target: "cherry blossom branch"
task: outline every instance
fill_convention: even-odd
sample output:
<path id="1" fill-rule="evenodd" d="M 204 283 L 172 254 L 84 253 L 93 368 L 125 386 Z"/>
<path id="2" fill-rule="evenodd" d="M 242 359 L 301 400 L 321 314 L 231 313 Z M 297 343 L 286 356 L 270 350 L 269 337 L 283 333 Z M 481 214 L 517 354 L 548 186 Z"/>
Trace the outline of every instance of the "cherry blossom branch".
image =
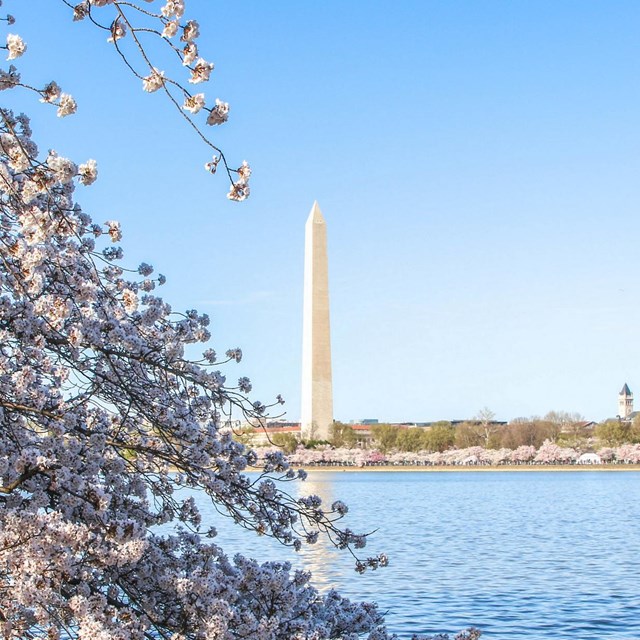
<path id="1" fill-rule="evenodd" d="M 32 478 L 42 471 L 38 468 L 34 467 L 29 469 L 25 471 L 14 481 L 10 483 L 5 486 L 0 486 L 0 494 L 10 494 L 22 485 L 28 480 Z"/>
<path id="2" fill-rule="evenodd" d="M 229 108 L 227 103 L 217 99 L 213 106 L 207 107 L 203 93 L 194 96 L 179 80 L 168 77 L 155 66 L 147 50 L 138 37 L 137 33 L 144 33 L 155 37 L 170 47 L 177 55 L 183 66 L 191 72 L 190 83 L 208 82 L 213 65 L 198 57 L 198 50 L 195 41 L 199 34 L 199 25 L 194 20 L 180 26 L 179 21 L 185 11 L 180 3 L 166 3 L 162 14 L 152 13 L 133 3 L 114 0 L 108 3 L 115 9 L 115 17 L 109 27 L 98 22 L 94 17 L 95 6 L 86 2 L 74 6 L 66 0 L 61 1 L 74 11 L 74 21 L 88 18 L 95 26 L 111 34 L 110 41 L 130 72 L 142 82 L 145 91 L 152 92 L 161 88 L 174 107 L 200 139 L 215 152 L 213 159 L 204 166 L 211 173 L 215 173 L 218 165 L 221 161 L 231 184 L 229 199 L 243 201 L 249 194 L 249 181 L 251 170 L 246 162 L 236 169 L 230 167 L 224 154 L 208 137 L 189 114 L 196 114 L 203 109 L 208 112 L 206 125 L 219 125 L 227 121 Z M 147 68 L 147 75 L 139 73 L 118 43 L 129 35 L 141 59 Z M 128 18 L 125 8 L 130 9 L 147 18 L 159 21 L 163 28 L 162 32 L 154 28 L 137 26 Z M 182 29 L 182 40 L 187 43 L 182 51 L 170 41 Z M 185 98 L 183 105 L 179 104 L 168 87 L 175 86 Z"/>
<path id="3" fill-rule="evenodd" d="M 321 536 L 355 556 L 367 538 L 339 526 L 346 509 L 340 502 L 325 506 L 317 496 L 294 498 L 278 484 L 300 478 L 280 452 L 266 453 L 260 465 L 257 454 L 234 440 L 226 424 L 233 411 L 253 421 L 263 417 L 267 406 L 248 397 L 252 385 L 245 376 L 230 385 L 218 367 L 241 361 L 241 349 L 229 349 L 221 363 L 211 347 L 197 361 L 187 358 L 186 348 L 209 341 L 208 317 L 193 310 L 178 315 L 154 292 L 165 280 L 144 262 L 135 270 L 122 268 L 121 227 L 113 220 L 98 225 L 74 200 L 76 184 L 89 185 L 98 177 L 95 161 L 78 165 L 52 151 L 42 158 L 32 138 L 28 117 L 0 109 L 0 493 L 0 550 L 6 550 L 0 572 L 3 634 L 10 626 L 13 637 L 165 638 L 240 637 L 267 640 L 274 628 L 280 638 L 309 637 L 325 640 L 369 634 L 370 639 L 389 640 L 375 605 L 351 602 L 335 594 L 321 595 L 309 584 L 309 576 L 277 562 L 262 565 L 238 555 L 231 562 L 214 540 L 215 530 L 204 524 L 193 498 L 175 492 L 197 489 L 215 508 L 244 527 L 268 535 L 297 549 Z M 87 18 L 103 30 L 91 13 L 110 10 L 116 18 L 107 30 L 114 44 L 127 35 L 145 65 L 152 65 L 143 37 L 159 35 L 129 19 L 136 3 L 98 0 L 73 7 L 76 18 Z M 136 17 L 159 21 L 173 38 L 181 28 L 185 48 L 178 53 L 196 84 L 207 79 L 213 67 L 197 57 L 197 22 L 181 23 L 183 0 L 166 0 L 159 15 L 137 11 Z M 15 66 L 0 72 L 0 90 L 19 87 L 38 92 L 44 102 L 57 104 L 61 117 L 76 107 L 54 82 L 39 90 L 22 82 Z M 201 99 L 151 67 L 149 75 L 139 74 L 146 90 L 164 89 L 179 107 L 175 94 L 181 90 L 189 117 L 206 107 Z M 208 167 L 212 172 L 219 161 L 238 176 L 229 196 L 236 200 L 248 196 L 249 165 L 232 170 L 220 155 Z M 210 125 L 226 120 L 227 105 L 219 103 L 208 109 Z M 6 39 L 11 60 L 27 49 L 17 35 Z M 357 562 L 358 571 L 385 565 L 384 555 Z M 117 43 L 134 74 L 137 65 Z M 175 525 L 170 533 L 160 533 L 160 525 Z M 245 474 L 258 468 L 257 479 Z"/>

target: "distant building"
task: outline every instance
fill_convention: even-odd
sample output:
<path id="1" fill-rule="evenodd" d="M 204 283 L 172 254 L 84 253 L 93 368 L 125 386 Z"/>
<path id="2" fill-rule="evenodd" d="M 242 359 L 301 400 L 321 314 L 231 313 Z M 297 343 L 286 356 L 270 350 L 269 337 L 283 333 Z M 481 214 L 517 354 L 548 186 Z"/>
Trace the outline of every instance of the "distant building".
<path id="1" fill-rule="evenodd" d="M 587 434 L 593 431 L 597 425 L 597 423 L 593 421 L 579 421 L 572 424 L 564 425 L 562 426 L 561 431 L 564 433 L 572 433 L 576 431 Z"/>
<path id="2" fill-rule="evenodd" d="M 260 424 L 245 424 L 242 432 L 251 446 L 267 446 L 271 444 L 273 436 L 278 435 L 286 435 L 290 434 L 299 439 L 301 430 L 299 422 L 273 421 Z"/>
<path id="3" fill-rule="evenodd" d="M 628 386 L 626 382 L 618 395 L 618 417 L 622 420 L 627 420 L 631 419 L 633 411 L 633 395 Z"/>

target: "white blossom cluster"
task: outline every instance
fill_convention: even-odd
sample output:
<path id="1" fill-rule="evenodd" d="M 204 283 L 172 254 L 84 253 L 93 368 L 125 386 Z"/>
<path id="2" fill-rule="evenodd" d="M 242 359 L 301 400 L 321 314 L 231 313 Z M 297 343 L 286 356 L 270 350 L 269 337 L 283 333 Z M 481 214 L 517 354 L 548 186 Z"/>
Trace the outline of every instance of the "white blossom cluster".
<path id="1" fill-rule="evenodd" d="M 583 453 L 596 453 L 603 463 L 632 464 L 640 464 L 640 444 L 636 443 L 623 444 L 614 448 L 608 447 L 594 448 L 588 445 L 585 449 L 562 446 L 547 440 L 538 449 L 530 445 L 522 445 L 514 449 L 486 449 L 480 446 L 441 451 L 396 451 L 385 454 L 375 449 L 333 447 L 326 445 L 311 449 L 300 446 L 288 457 L 290 464 L 304 466 L 346 466 L 361 467 L 385 465 L 396 466 L 458 466 L 475 465 L 492 466 L 528 464 L 545 465 L 576 464 Z M 274 447 L 256 448 L 259 458 L 275 450 Z"/>

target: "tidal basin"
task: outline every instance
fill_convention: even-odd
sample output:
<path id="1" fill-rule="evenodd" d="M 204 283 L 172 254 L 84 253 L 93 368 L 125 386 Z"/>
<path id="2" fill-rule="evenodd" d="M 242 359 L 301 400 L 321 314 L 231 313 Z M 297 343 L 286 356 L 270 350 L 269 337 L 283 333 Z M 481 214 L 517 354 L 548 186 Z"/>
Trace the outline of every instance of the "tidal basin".
<path id="1" fill-rule="evenodd" d="M 200 501 L 204 522 L 218 527 L 218 540 L 229 554 L 240 551 L 261 561 L 276 559 L 313 572 L 315 585 L 322 589 L 334 587 L 353 599 L 376 601 L 387 614 L 388 629 L 408 638 L 413 633 L 453 632 L 473 625 L 483 629 L 483 638 L 502 640 L 589 640 L 632 640 L 640 637 L 640 472 L 462 472 L 440 473 L 402 472 L 311 472 L 306 482 L 289 485 L 291 492 L 318 493 L 325 501 L 344 500 L 351 507 L 344 524 L 357 532 L 373 531 L 364 555 L 384 552 L 390 557 L 390 566 L 361 576 L 354 572 L 351 556 L 320 543 L 297 554 L 273 541 L 238 528 Z"/>

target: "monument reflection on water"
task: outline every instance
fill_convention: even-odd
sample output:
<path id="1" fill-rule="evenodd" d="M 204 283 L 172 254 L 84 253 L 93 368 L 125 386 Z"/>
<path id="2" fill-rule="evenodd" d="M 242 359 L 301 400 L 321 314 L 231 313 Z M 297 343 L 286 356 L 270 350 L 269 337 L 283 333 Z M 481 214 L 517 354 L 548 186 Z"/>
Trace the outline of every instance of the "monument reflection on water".
<path id="1" fill-rule="evenodd" d="M 312 573 L 314 586 L 322 591 L 336 586 L 334 580 L 341 575 L 337 567 L 345 562 L 345 554 L 337 550 L 325 536 L 320 536 L 314 545 L 304 545 L 298 554 L 299 560 L 295 565 Z M 297 495 L 301 496 L 318 495 L 322 500 L 323 509 L 329 509 L 332 503 L 338 498 L 334 496 L 334 483 L 323 480 L 323 473 L 311 474 L 304 482 L 299 485 Z"/>

